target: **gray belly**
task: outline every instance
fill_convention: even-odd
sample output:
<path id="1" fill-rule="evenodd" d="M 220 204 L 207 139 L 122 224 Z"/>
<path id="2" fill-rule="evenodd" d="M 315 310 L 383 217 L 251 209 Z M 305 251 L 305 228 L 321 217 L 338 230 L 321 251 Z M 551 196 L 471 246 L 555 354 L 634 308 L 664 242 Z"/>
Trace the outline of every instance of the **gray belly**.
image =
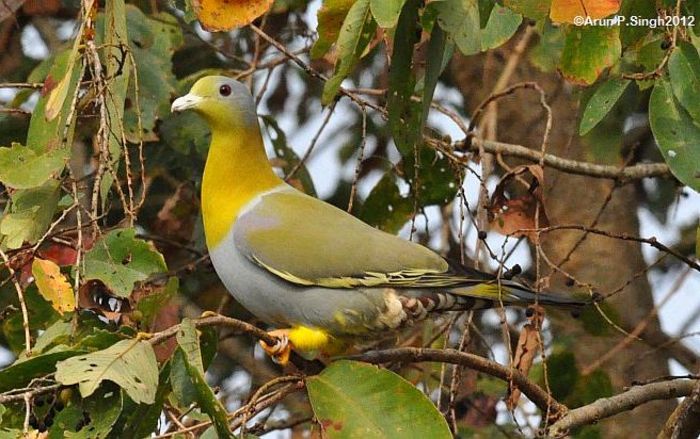
<path id="1" fill-rule="evenodd" d="M 239 252 L 234 243 L 233 233 L 229 233 L 222 243 L 210 252 L 211 260 L 216 271 L 227 289 L 238 302 L 255 316 L 272 325 L 282 328 L 298 325 L 323 328 L 338 336 L 347 335 L 356 335 L 376 329 L 380 313 L 386 308 L 383 289 L 337 289 L 301 286 L 290 283 L 266 271 Z"/>

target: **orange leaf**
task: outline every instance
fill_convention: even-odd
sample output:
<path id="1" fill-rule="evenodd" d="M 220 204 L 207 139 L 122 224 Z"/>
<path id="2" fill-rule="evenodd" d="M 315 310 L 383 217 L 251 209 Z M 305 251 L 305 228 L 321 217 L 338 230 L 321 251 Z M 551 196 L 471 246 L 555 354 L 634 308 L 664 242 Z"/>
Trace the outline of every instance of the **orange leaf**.
<path id="1" fill-rule="evenodd" d="M 598 19 L 606 17 L 619 11 L 620 5 L 620 0 L 552 0 L 550 12 L 550 17 L 554 23 L 574 23 L 574 17 L 589 17 L 592 19 Z"/>
<path id="2" fill-rule="evenodd" d="M 226 31 L 249 24 L 254 20 L 269 10 L 273 3 L 273 0 L 194 0 L 193 2 L 197 16 L 203 28 L 209 31 Z"/>
<path id="3" fill-rule="evenodd" d="M 540 330 L 544 316 L 544 308 L 534 305 L 528 309 L 533 312 L 528 318 L 529 322 L 525 324 L 519 338 L 512 366 L 517 370 L 525 375 L 527 375 L 532 365 L 540 346 L 539 330 Z M 513 386 L 509 388 L 509 394 L 506 403 L 509 409 L 512 411 L 517 404 L 520 396 L 520 391 L 517 387 Z"/>
<path id="4" fill-rule="evenodd" d="M 64 275 L 60 271 L 60 267 L 55 263 L 49 260 L 35 258 L 32 264 L 32 272 L 38 289 L 41 295 L 50 302 L 55 310 L 62 314 L 75 310 L 75 297 L 71 286 Z"/>

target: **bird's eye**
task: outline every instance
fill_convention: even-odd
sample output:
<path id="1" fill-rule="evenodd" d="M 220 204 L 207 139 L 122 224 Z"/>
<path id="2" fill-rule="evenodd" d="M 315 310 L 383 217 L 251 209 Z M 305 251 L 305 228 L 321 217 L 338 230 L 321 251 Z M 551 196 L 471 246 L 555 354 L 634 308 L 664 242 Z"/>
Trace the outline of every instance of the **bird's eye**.
<path id="1" fill-rule="evenodd" d="M 231 89 L 230 85 L 224 84 L 225 85 L 221 85 L 219 91 L 220 95 L 225 96 L 229 96 L 231 93 Z"/>

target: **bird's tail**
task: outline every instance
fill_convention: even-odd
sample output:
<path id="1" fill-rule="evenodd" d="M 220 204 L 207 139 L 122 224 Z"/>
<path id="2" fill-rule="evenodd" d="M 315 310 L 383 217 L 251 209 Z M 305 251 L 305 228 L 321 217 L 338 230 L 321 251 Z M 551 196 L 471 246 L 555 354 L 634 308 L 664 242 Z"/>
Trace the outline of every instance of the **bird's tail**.
<path id="1" fill-rule="evenodd" d="M 457 297 L 457 302 L 475 302 L 466 308 L 473 309 L 480 309 L 496 307 L 500 304 L 526 306 L 534 304 L 576 310 L 591 304 L 591 300 L 587 298 L 562 296 L 548 293 L 536 292 L 521 284 L 511 280 L 502 279 L 498 281 L 486 282 L 473 285 L 450 288 L 449 293 Z"/>

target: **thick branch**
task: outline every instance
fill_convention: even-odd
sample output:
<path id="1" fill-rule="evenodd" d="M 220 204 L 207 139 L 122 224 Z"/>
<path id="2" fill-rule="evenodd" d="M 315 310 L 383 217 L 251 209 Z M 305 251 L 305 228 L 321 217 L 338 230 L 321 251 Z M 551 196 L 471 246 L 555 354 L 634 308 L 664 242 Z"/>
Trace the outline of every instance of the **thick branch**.
<path id="1" fill-rule="evenodd" d="M 651 401 L 676 398 L 690 395 L 699 380 L 671 380 L 673 381 L 657 382 L 633 387 L 625 392 L 608 398 L 599 399 L 592 403 L 569 411 L 548 429 L 548 437 L 560 437 L 566 435 L 569 430 L 581 426 L 591 424 L 605 418 L 624 412 Z"/>
<path id="2" fill-rule="evenodd" d="M 550 154 L 544 154 L 544 165 L 568 173 L 600 178 L 605 178 L 622 181 L 658 177 L 672 177 L 669 167 L 663 163 L 640 164 L 626 167 L 620 167 L 608 165 L 602 165 L 566 159 Z M 479 144 L 486 152 L 521 158 L 539 164 L 542 152 L 519 145 L 481 139 L 472 138 L 471 143 L 467 142 L 460 145 L 465 149 L 474 152 L 479 152 Z"/>
<path id="3" fill-rule="evenodd" d="M 451 349 L 434 349 L 406 347 L 392 349 L 372 351 L 349 358 L 370 363 L 403 362 L 438 362 L 456 364 L 475 370 L 514 384 L 535 404 L 543 411 L 551 413 L 555 417 L 564 414 L 567 410 L 566 406 L 558 402 L 544 390 L 520 372 L 479 356 Z"/>

